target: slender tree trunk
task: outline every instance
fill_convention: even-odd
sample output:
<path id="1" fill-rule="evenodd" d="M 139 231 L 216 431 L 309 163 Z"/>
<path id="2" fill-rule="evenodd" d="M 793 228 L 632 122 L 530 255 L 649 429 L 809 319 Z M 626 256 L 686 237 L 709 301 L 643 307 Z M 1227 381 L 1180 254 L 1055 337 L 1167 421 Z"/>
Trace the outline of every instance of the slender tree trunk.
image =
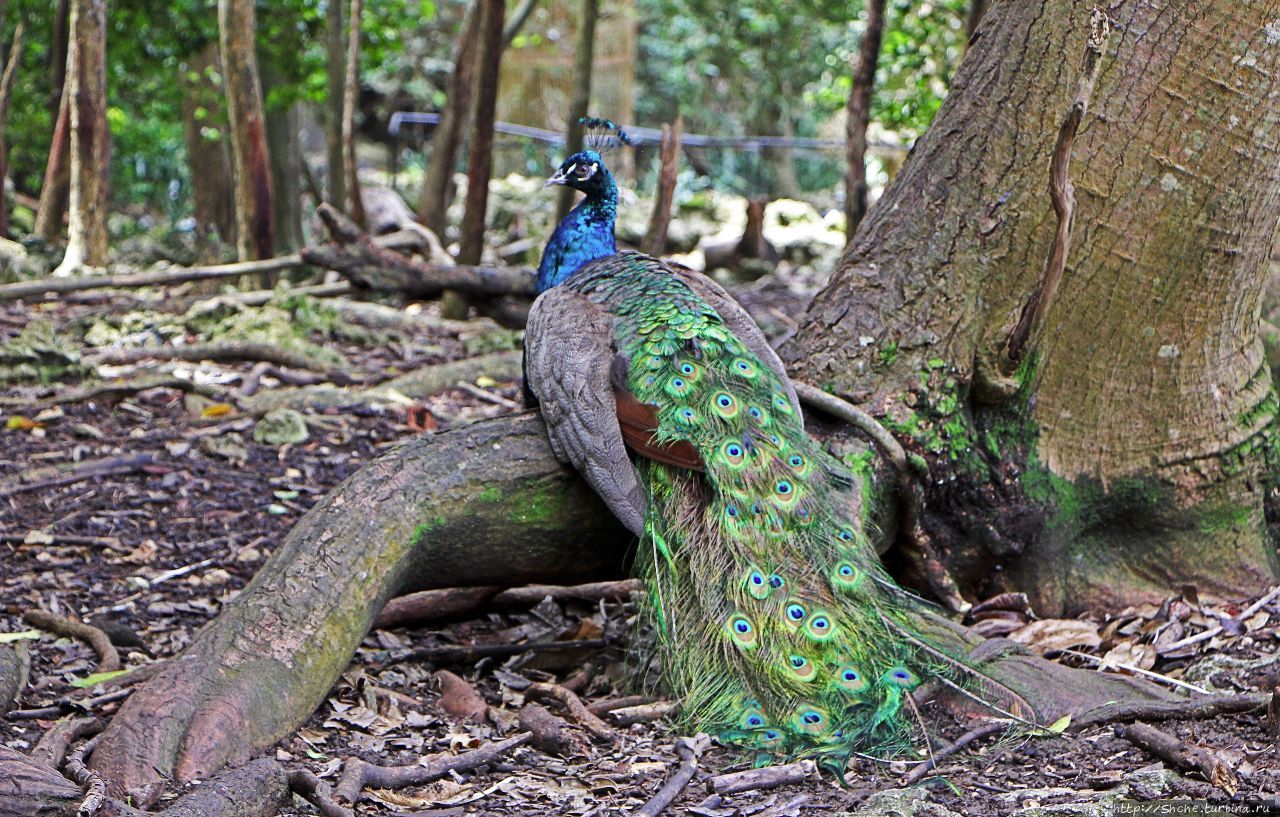
<path id="1" fill-rule="evenodd" d="M 488 190 L 492 167 L 492 147 L 500 62 L 502 53 L 501 42 L 505 7 L 503 0 L 482 0 L 483 14 L 481 19 L 478 64 L 478 83 L 470 144 L 470 157 L 464 215 L 461 227 L 461 242 L 458 260 L 461 264 L 476 265 L 480 263 L 484 243 Z M 441 312 L 447 317 L 464 317 L 467 302 L 455 293 L 447 293 Z"/>
<path id="2" fill-rule="evenodd" d="M 847 103 L 847 163 L 845 189 L 846 236 L 851 241 L 867 210 L 868 187 L 866 177 L 867 130 L 870 122 L 871 105 L 884 22 L 885 0 L 868 0 L 866 7 L 866 21 L 857 61 L 852 71 L 852 84 Z"/>
<path id="3" fill-rule="evenodd" d="M 15 29 L 9 55 L 0 80 L 0 236 L 7 236 L 9 231 L 9 215 L 8 204 L 4 197 L 3 192 L 8 173 L 5 134 L 8 113 L 18 66 L 21 62 L 25 24 L 20 20 Z"/>
<path id="4" fill-rule="evenodd" d="M 513 10 L 506 22 L 502 37 L 502 47 L 504 51 L 509 48 L 514 40 L 537 6 L 539 0 L 521 0 L 520 4 Z"/>
<path id="5" fill-rule="evenodd" d="M 71 29 L 73 37 L 70 52 L 67 92 L 70 103 L 70 128 L 71 180 L 69 201 L 70 213 L 68 246 L 63 260 L 54 272 L 54 276 L 71 275 L 84 266 L 105 267 L 108 255 L 107 216 L 107 197 L 110 167 L 109 158 L 109 136 L 106 120 L 106 0 L 74 0 L 71 7 Z"/>
<path id="6" fill-rule="evenodd" d="M 236 189 L 237 258 L 242 261 L 271 257 L 274 249 L 273 193 L 255 45 L 256 18 L 253 0 L 218 0 L 221 57 L 224 68 Z"/>
<path id="7" fill-rule="evenodd" d="M 57 0 L 54 13 L 50 55 L 51 82 L 48 106 L 52 119 L 55 123 L 58 117 L 66 79 L 69 45 L 68 31 L 69 27 L 70 0 Z"/>
<path id="8" fill-rule="evenodd" d="M 1101 59 L 1101 70 L 1068 167 L 1077 200 L 1065 276 L 1021 369 L 1007 378 L 998 363 L 1015 321 L 1041 279 L 1059 225 L 1046 190 L 1050 156 L 1081 79 L 1082 56 L 1092 28 L 1089 2 L 1049 4 L 1011 0 L 993 6 L 933 126 L 918 143 L 881 204 L 869 215 L 826 289 L 817 295 L 784 353 L 796 375 L 854 399 L 880 416 L 931 463 L 926 525 L 964 585 L 986 591 L 1015 587 L 1032 594 L 1041 613 L 1124 605 L 1164 597 L 1171 587 L 1193 582 L 1204 593 L 1240 595 L 1274 580 L 1278 568 L 1265 521 L 1275 513 L 1276 396 L 1257 333 L 1265 263 L 1280 208 L 1280 50 L 1269 43 L 1266 24 L 1280 16 L 1277 0 L 1208 0 L 1172 5 L 1146 0 L 1121 6 Z"/>
<path id="9" fill-rule="evenodd" d="M 34 229 L 36 235 L 51 243 L 57 241 L 61 235 L 69 200 L 71 171 L 70 160 L 70 136 L 71 126 L 70 95 L 64 92 L 62 95 L 39 199 Z"/>
<path id="10" fill-rule="evenodd" d="M 300 103 L 292 103 L 285 107 L 266 110 L 266 124 L 269 154 L 271 161 L 276 254 L 283 255 L 297 251 L 303 244 L 301 196 L 302 165 L 303 159 L 299 142 L 300 118 Z"/>
<path id="11" fill-rule="evenodd" d="M 575 55 L 574 90 L 570 106 L 565 156 L 571 155 L 583 149 L 584 127 L 579 120 L 589 114 L 595 43 L 595 30 L 599 12 L 599 0 L 583 0 L 578 45 Z M 557 222 L 565 217 L 572 207 L 576 193 L 572 188 L 565 186 L 560 189 L 557 207 Z"/>
<path id="12" fill-rule="evenodd" d="M 199 257 L 202 263 L 213 263 L 218 257 L 217 246 L 221 243 L 235 244 L 234 173 L 229 146 L 230 138 L 225 105 L 218 42 L 210 41 L 185 61 L 179 68 L 179 83 L 182 90 L 182 112 L 184 135 L 192 177 L 194 216 Z"/>
<path id="13" fill-rule="evenodd" d="M 447 223 L 447 212 L 462 134 L 470 118 L 472 94 L 475 82 L 482 4 L 482 0 L 476 0 L 467 16 L 449 84 L 447 103 L 432 138 L 431 154 L 425 176 L 419 207 L 419 219 L 444 240 Z"/>
<path id="14" fill-rule="evenodd" d="M 328 199 L 334 206 L 341 207 L 346 200 L 345 179 L 342 171 L 344 153 L 343 149 L 342 128 L 344 105 L 344 83 L 346 71 L 346 44 L 343 34 L 343 3 L 339 0 L 330 0 L 326 6 L 327 102 L 327 145 Z"/>
<path id="15" fill-rule="evenodd" d="M 360 51 L 362 0 L 351 0 L 349 25 L 349 39 L 346 59 L 347 63 L 344 91 L 344 103 L 342 123 L 342 136 L 344 151 L 343 172 L 346 179 L 345 185 L 349 199 L 348 213 L 354 222 L 364 229 L 366 222 L 358 177 L 354 118 L 358 100 L 359 84 L 358 80 Z"/>

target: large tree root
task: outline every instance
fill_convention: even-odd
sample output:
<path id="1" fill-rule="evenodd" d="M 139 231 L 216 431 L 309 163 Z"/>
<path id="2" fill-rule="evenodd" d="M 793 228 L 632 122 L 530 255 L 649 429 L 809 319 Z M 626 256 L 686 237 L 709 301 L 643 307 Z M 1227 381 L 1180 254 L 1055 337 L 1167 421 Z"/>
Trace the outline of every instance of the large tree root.
<path id="1" fill-rule="evenodd" d="M 170 776 L 182 781 L 209 776 L 223 765 L 240 763 L 290 733 L 318 706 L 388 597 L 405 590 L 471 584 L 507 585 L 548 579 L 587 578 L 616 563 L 629 540 L 586 486 L 552 458 L 539 417 L 530 413 L 470 425 L 410 442 L 361 469 L 301 519 L 249 585 L 219 617 L 199 632 L 185 652 L 132 695 L 106 729 L 91 765 L 109 781 L 111 795 L 153 804 Z"/>
<path id="2" fill-rule="evenodd" d="M 535 580 L 570 580 L 617 567 L 630 540 L 580 480 L 553 459 L 538 415 L 525 413 L 477 423 L 413 441 L 375 460 L 336 489 L 299 522 L 249 586 L 197 635 L 185 652 L 134 693 L 109 725 L 92 763 L 108 782 L 113 796 L 130 795 L 143 804 L 154 802 L 169 776 L 181 781 L 208 776 L 226 763 L 240 763 L 295 730 L 321 702 L 387 598 L 407 590 L 466 585 L 509 585 Z M 1179 700 L 1175 695 L 1135 679 L 1067 668 L 1029 655 L 1008 641 L 987 641 L 927 611 L 915 623 L 931 644 L 943 644 L 951 655 L 965 655 L 990 681 L 972 686 L 979 695 L 1020 718 L 1045 724 L 1069 713 L 1078 720 L 1116 700 L 1160 704 Z M 957 693 L 959 701 L 989 716 L 990 710 Z"/>

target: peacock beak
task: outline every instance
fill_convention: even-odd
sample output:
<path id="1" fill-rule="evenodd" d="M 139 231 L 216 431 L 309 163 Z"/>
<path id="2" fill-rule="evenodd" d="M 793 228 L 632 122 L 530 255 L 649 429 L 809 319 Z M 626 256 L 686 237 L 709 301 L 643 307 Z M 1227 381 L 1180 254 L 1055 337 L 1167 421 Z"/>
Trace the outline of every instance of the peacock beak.
<path id="1" fill-rule="evenodd" d="M 566 171 L 564 168 L 560 168 L 544 183 L 544 187 L 555 185 L 562 185 L 566 184 L 568 180 L 566 175 Z M 574 166 L 571 166 L 568 170 L 571 172 Z"/>

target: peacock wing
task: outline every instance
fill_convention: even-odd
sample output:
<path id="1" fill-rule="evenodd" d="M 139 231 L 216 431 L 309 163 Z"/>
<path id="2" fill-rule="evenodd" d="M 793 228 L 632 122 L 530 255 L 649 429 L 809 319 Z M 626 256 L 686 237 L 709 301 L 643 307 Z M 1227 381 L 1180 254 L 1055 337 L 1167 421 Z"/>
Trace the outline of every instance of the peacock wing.
<path id="1" fill-rule="evenodd" d="M 628 455 L 620 425 L 612 375 L 615 355 L 611 315 L 577 291 L 556 287 L 542 294 L 531 307 L 525 334 L 525 366 L 527 386 L 538 399 L 555 456 L 577 470 L 628 529 L 640 536 L 644 531 L 646 495 Z"/>
<path id="2" fill-rule="evenodd" d="M 787 396 L 796 414 L 802 417 L 800 404 L 791 381 L 781 360 L 749 313 L 723 288 L 707 276 L 683 266 L 669 263 L 668 265 L 682 281 L 719 314 L 723 322 L 758 359 L 775 372 L 786 390 Z"/>

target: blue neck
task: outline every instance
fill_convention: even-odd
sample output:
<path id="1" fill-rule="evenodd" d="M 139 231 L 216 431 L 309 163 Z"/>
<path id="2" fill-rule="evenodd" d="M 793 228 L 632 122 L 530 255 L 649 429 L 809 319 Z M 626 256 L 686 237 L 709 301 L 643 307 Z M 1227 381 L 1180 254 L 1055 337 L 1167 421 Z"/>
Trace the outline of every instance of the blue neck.
<path id="1" fill-rule="evenodd" d="M 558 285 L 583 266 L 597 259 L 616 254 L 615 225 L 617 206 L 617 187 L 610 173 L 602 168 L 603 176 L 599 190 L 593 190 L 560 222 L 546 245 L 538 271 L 536 285 L 538 294 Z"/>

